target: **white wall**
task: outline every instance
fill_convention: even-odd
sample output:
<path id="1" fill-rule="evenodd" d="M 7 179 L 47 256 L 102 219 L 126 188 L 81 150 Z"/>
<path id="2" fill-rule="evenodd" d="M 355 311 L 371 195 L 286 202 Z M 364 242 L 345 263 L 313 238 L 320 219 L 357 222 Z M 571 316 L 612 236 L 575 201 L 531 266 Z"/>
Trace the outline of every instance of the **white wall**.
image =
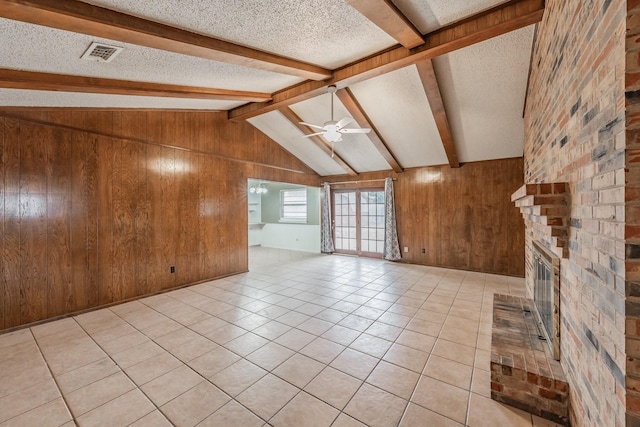
<path id="1" fill-rule="evenodd" d="M 260 233 L 259 239 L 262 246 L 283 249 L 320 253 L 320 225 L 294 224 L 269 224 L 264 225 Z"/>

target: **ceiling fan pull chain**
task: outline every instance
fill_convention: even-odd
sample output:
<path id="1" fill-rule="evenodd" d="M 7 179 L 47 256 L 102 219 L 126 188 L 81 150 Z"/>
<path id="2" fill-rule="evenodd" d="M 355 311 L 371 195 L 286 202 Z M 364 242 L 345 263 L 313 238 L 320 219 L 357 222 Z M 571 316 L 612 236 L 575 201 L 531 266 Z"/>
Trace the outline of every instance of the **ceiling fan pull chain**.
<path id="1" fill-rule="evenodd" d="M 331 144 L 332 153 L 331 157 L 334 158 L 334 141 L 332 141 Z"/>

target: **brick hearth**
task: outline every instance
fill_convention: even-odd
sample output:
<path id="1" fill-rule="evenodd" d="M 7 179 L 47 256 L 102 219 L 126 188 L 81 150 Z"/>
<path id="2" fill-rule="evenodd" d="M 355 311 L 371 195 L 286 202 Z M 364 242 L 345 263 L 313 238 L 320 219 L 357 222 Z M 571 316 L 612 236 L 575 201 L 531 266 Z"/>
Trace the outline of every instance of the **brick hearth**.
<path id="1" fill-rule="evenodd" d="M 496 294 L 494 298 L 491 361 L 491 395 L 493 399 L 513 406 L 561 424 L 569 425 L 569 387 L 564 374 L 558 361 L 554 360 L 545 342 L 539 339 L 539 334 L 533 312 L 533 301 L 523 298 Z"/>

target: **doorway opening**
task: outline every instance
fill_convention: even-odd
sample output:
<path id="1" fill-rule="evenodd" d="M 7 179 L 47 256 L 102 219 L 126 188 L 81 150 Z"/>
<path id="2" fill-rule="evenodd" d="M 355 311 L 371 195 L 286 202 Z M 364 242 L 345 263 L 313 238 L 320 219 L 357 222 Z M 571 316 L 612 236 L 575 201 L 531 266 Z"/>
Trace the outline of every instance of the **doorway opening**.
<path id="1" fill-rule="evenodd" d="M 334 190 L 332 200 L 332 223 L 333 227 L 335 252 L 369 257 L 382 258 L 385 233 L 385 211 L 384 188 L 368 188 L 366 189 L 356 189 Z"/>
<path id="2" fill-rule="evenodd" d="M 288 261 L 320 253 L 320 188 L 293 184 L 253 179 L 249 179 L 247 185 L 249 269 L 281 264 Z"/>

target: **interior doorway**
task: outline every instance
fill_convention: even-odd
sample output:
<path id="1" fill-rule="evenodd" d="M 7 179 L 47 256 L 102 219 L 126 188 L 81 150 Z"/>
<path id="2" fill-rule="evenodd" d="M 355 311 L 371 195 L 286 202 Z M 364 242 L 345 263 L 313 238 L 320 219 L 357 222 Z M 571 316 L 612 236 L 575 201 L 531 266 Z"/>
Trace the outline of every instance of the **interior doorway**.
<path id="1" fill-rule="evenodd" d="M 381 258 L 383 253 L 385 226 L 385 217 L 384 190 L 378 188 L 333 190 L 332 223 L 334 234 L 334 240 L 335 252 L 356 255 Z"/>
<path id="2" fill-rule="evenodd" d="M 320 253 L 320 188 L 314 187 L 256 179 L 249 179 L 247 183 L 248 237 L 249 269 L 274 265 L 278 265 L 291 260 Z"/>

